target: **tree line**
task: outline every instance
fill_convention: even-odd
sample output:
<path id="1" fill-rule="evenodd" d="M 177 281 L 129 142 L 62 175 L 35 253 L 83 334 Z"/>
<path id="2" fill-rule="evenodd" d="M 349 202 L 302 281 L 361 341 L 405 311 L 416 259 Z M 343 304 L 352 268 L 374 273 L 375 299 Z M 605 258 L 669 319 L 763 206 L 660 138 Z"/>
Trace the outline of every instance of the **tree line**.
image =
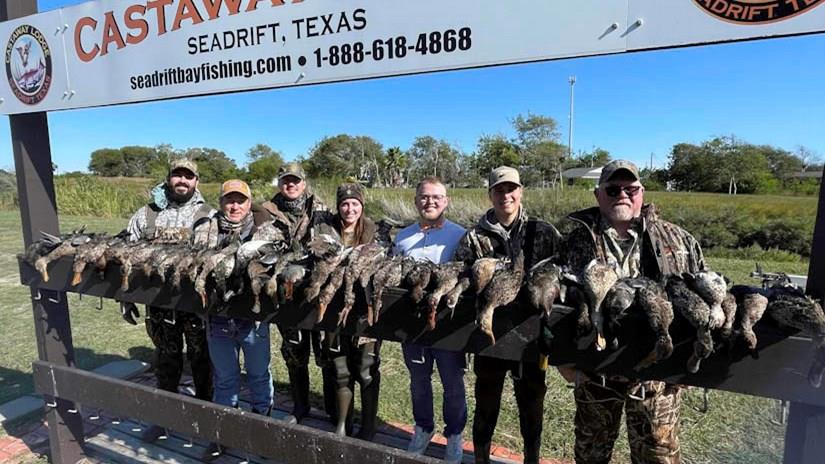
<path id="1" fill-rule="evenodd" d="M 568 147 L 561 142 L 557 123 L 552 117 L 529 113 L 511 118 L 512 134 L 485 134 L 480 136 L 473 153 L 466 153 L 450 142 L 427 135 L 416 137 L 406 150 L 396 146 L 386 148 L 371 136 L 341 134 L 322 138 L 299 160 L 311 178 L 355 179 L 371 187 L 411 187 L 424 176 L 437 175 L 452 187 L 482 187 L 488 174 L 495 166 L 506 165 L 520 168 L 523 183 L 532 187 L 555 187 L 567 182 L 561 177 L 564 170 L 577 167 L 601 166 L 612 160 L 609 151 L 597 147 L 570 157 Z M 815 187 L 816 183 L 802 181 L 795 175 L 815 166 L 819 158 L 802 146 L 794 153 L 767 145 L 753 145 L 730 136 L 714 138 L 699 144 L 680 143 L 673 146 L 666 169 L 643 169 L 644 181 L 652 189 L 669 187 L 678 190 L 741 193 L 767 193 Z M 230 178 L 241 178 L 251 182 L 270 182 L 284 162 L 284 154 L 265 144 L 257 144 L 246 151 L 246 164 L 240 167 L 223 151 L 212 148 L 176 149 L 166 143 L 155 147 L 129 146 L 118 149 L 105 148 L 93 151 L 88 170 L 102 176 L 117 176 L 162 178 L 172 157 L 187 157 L 198 161 L 202 182 L 217 182 Z"/>

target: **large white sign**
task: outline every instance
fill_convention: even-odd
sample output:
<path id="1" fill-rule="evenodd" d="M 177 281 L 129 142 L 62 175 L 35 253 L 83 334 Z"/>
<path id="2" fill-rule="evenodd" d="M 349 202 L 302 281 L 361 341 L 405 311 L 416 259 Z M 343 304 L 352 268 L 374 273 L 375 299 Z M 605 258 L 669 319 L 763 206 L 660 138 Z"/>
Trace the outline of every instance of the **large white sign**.
<path id="1" fill-rule="evenodd" d="M 825 8 L 817 8 L 824 0 L 432 0 L 103 0 L 0 23 L 0 41 L 5 44 L 6 81 L 0 84 L 0 113 L 9 114 L 96 106 L 235 91 L 308 84 L 622 52 L 628 51 L 825 31 Z"/>

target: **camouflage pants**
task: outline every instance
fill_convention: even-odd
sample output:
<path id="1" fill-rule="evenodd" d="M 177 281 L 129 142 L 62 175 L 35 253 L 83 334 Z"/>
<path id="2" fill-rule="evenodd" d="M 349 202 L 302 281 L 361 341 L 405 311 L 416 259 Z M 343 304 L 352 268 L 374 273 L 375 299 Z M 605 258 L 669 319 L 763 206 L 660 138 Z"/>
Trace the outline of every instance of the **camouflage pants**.
<path id="1" fill-rule="evenodd" d="M 618 436 L 623 409 L 627 415 L 626 421 L 632 462 L 636 464 L 677 464 L 681 462 L 678 434 L 681 391 L 679 387 L 657 381 L 650 381 L 638 383 L 607 381 L 603 387 L 599 381 L 586 381 L 575 388 L 574 393 L 576 404 L 575 427 L 575 458 L 577 464 L 606 464 L 610 462 L 615 441 Z M 634 399 L 629 396 L 640 397 L 644 385 L 644 400 Z"/>
<path id="2" fill-rule="evenodd" d="M 186 355 L 190 363 L 197 398 L 209 401 L 212 399 L 212 378 L 211 365 L 208 351 L 205 324 L 197 314 L 154 307 L 147 307 L 146 330 L 155 347 L 155 361 L 154 365 L 158 388 L 177 393 L 184 366 L 184 340 L 186 348 Z"/>

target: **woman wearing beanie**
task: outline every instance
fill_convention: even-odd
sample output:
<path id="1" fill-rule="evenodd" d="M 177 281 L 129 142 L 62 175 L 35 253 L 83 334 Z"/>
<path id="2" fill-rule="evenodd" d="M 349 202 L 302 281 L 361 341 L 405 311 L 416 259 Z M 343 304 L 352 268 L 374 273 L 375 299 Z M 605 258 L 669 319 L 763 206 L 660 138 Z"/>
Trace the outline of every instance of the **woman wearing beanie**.
<path id="1" fill-rule="evenodd" d="M 325 360 L 324 377 L 335 379 L 336 388 L 336 433 L 340 435 L 352 434 L 352 414 L 355 382 L 360 383 L 361 397 L 361 426 L 356 437 L 370 442 L 375 436 L 380 379 L 379 364 L 380 340 L 357 336 L 350 336 L 327 332 L 322 343 L 322 356 Z M 376 225 L 363 214 L 364 206 L 363 189 L 357 184 L 346 183 L 339 186 L 336 193 L 337 213 L 328 216 L 325 222 L 316 226 L 318 233 L 329 233 L 338 237 L 345 246 L 356 246 L 373 242 L 375 238 Z"/>

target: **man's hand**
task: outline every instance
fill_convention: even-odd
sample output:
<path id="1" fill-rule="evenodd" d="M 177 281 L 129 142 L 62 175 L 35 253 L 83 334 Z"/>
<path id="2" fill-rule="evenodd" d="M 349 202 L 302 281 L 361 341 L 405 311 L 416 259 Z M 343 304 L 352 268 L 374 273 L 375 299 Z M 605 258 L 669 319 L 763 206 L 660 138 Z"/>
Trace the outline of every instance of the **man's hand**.
<path id="1" fill-rule="evenodd" d="M 140 316 L 139 310 L 135 304 L 130 302 L 120 302 L 120 309 L 122 317 L 126 322 L 133 325 L 137 325 L 137 320 Z"/>

